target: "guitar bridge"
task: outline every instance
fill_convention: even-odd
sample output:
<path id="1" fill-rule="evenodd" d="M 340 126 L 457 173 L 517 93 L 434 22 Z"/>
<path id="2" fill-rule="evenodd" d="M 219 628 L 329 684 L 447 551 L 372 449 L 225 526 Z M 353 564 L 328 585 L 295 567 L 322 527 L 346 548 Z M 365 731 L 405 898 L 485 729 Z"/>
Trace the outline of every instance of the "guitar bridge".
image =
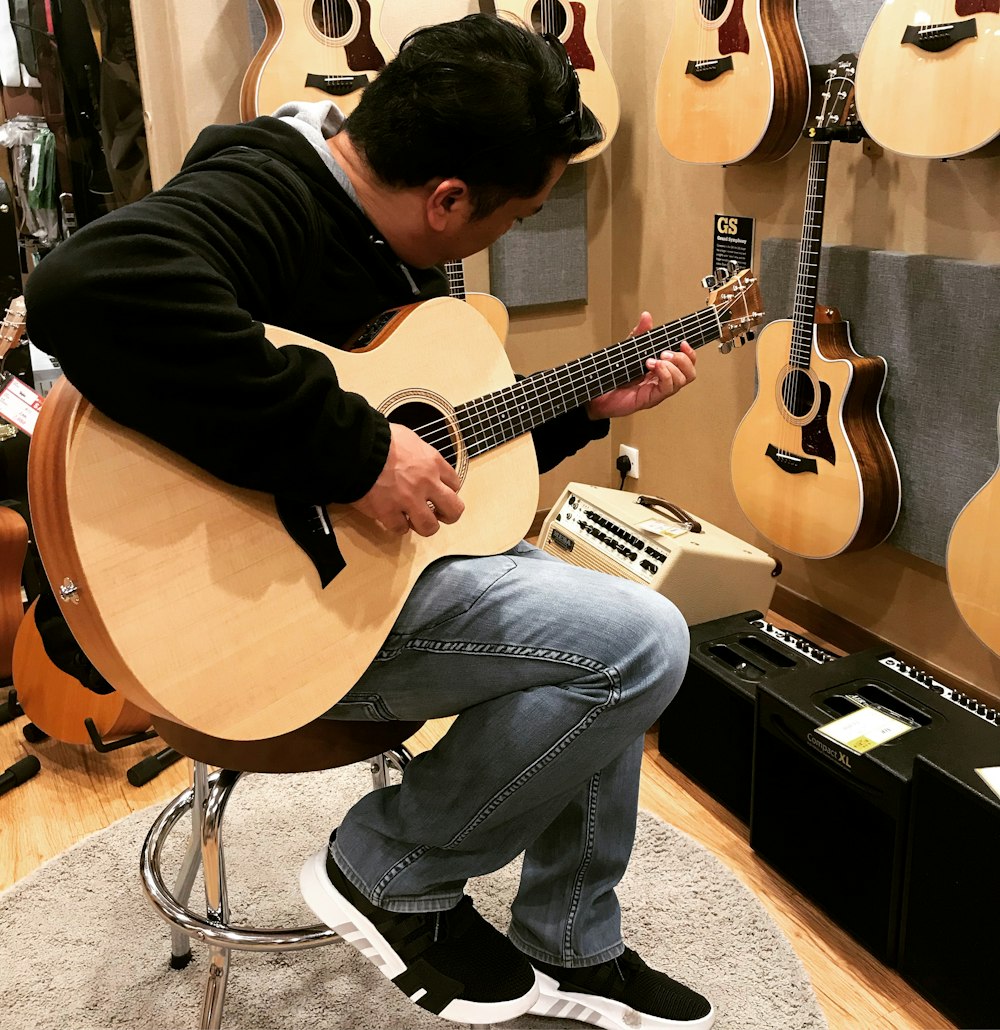
<path id="1" fill-rule="evenodd" d="M 765 453 L 767 458 L 771 459 L 782 471 L 791 474 L 810 473 L 817 474 L 817 465 L 815 459 L 801 456 L 778 448 L 769 443 Z"/>
<path id="2" fill-rule="evenodd" d="M 306 75 L 305 86 L 317 89 L 331 96 L 345 96 L 363 88 L 368 85 L 369 79 L 367 75 L 323 75 L 310 73 Z"/>
<path id="3" fill-rule="evenodd" d="M 705 60 L 692 60 L 687 63 L 686 73 L 704 82 L 713 81 L 725 73 L 733 70 L 733 63 L 731 55 L 724 58 Z"/>
<path id="4" fill-rule="evenodd" d="M 910 44 L 928 52 L 943 52 L 964 39 L 974 38 L 978 37 L 976 18 L 971 18 L 960 22 L 929 25 L 908 25 L 901 40 L 902 44 Z"/>

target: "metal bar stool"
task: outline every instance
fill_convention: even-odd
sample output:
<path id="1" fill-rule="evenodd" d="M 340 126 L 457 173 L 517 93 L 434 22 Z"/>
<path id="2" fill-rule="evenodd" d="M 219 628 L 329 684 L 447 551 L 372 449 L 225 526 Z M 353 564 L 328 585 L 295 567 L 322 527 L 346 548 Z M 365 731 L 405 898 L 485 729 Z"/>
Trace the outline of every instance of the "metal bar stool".
<path id="1" fill-rule="evenodd" d="M 339 935 L 324 925 L 269 929 L 231 925 L 228 904 L 221 821 L 233 789 L 244 772 L 295 773 L 326 770 L 370 759 L 374 788 L 386 785 L 389 767 L 401 772 L 411 757 L 402 744 L 420 728 L 422 722 L 354 722 L 319 719 L 295 731 L 277 737 L 254 741 L 225 741 L 156 717 L 153 725 L 168 745 L 194 761 L 193 787 L 175 797 L 157 817 L 146 838 L 141 852 L 140 869 L 143 888 L 156 912 L 171 926 L 171 967 L 181 969 L 191 960 L 191 937 L 209 945 L 210 960 L 200 1024 L 204 1030 L 217 1030 L 221 1025 L 231 950 L 280 951 L 300 950 L 333 942 Z M 173 890 L 167 888 L 161 868 L 162 853 L 169 834 L 190 810 L 192 821 L 191 839 Z M 190 897 L 199 865 L 203 871 L 205 894 L 204 914 L 191 908 Z M 209 765 L 219 770 L 209 774 Z"/>

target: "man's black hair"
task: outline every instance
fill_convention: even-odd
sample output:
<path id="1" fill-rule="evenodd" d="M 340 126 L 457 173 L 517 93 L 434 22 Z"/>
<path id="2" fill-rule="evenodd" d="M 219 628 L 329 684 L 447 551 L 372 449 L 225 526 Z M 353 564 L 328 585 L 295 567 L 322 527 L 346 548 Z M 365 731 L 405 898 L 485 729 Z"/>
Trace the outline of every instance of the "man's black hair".
<path id="1" fill-rule="evenodd" d="M 590 109 L 580 103 L 579 83 L 561 45 L 551 37 L 543 37 L 518 21 L 475 13 L 462 19 L 415 30 L 404 39 L 398 54 L 367 87 L 345 126 L 353 143 L 382 182 L 395 187 L 416 187 L 438 177 L 462 179 L 470 188 L 475 218 L 485 217 L 511 198 L 535 196 L 548 181 L 554 160 L 577 155 L 604 138 L 602 128 Z"/>

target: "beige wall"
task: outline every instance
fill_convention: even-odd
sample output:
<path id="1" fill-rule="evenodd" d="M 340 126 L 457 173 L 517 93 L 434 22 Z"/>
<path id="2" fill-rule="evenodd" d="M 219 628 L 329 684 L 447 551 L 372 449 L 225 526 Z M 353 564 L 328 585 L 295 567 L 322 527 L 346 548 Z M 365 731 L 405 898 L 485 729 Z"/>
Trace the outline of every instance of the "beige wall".
<path id="1" fill-rule="evenodd" d="M 519 372 L 548 367 L 622 338 L 645 307 L 659 323 L 703 306 L 705 295 L 698 280 L 711 270 L 713 214 L 721 211 L 755 217 L 758 238 L 800 236 L 808 146 L 801 142 L 789 157 L 772 165 L 727 169 L 683 165 L 665 152 L 655 131 L 654 102 L 658 66 L 670 31 L 673 3 L 660 0 L 604 1 L 598 11 L 601 46 L 612 65 L 621 100 L 622 123 L 612 147 L 588 165 L 589 303 L 518 313 L 512 321 L 508 350 Z M 826 561 L 808 561 L 783 554 L 756 534 L 739 509 L 729 480 L 728 453 L 735 429 L 753 398 L 754 355 L 752 346 L 724 357 L 711 347 L 700 351 L 698 384 L 658 409 L 614 424 L 612 435 L 542 478 L 541 504 L 551 505 L 568 479 L 617 486 L 614 459 L 620 441 L 640 448 L 642 479 L 628 486 L 668 498 L 777 555 L 784 562 L 784 586 L 1000 697 L 1000 661 L 966 629 L 952 602 L 943 569 L 887 546 Z M 867 157 L 858 146 L 834 150 L 824 241 L 1000 262 L 1000 159 L 934 163 L 893 156 Z M 243 0 L 132 0 L 140 37 L 140 56 L 156 182 L 169 176 L 201 126 L 211 121 L 237 120 L 239 84 L 250 53 Z M 488 288 L 488 265 L 483 254 L 469 262 L 468 281 L 471 289 Z M 438 0 L 458 15 L 465 0 Z M 856 341 L 862 351 L 877 353 L 877 342 Z M 433 2 L 421 0 L 422 15 Z"/>

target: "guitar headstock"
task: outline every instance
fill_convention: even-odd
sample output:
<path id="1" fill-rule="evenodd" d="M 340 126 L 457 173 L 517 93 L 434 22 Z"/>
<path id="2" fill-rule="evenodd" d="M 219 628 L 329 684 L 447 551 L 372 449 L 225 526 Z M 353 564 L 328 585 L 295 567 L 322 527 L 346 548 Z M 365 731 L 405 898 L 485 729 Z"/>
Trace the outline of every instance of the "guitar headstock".
<path id="1" fill-rule="evenodd" d="M 823 102 L 821 113 L 815 117 L 816 125 L 806 129 L 806 137 L 816 140 L 837 140 L 845 142 L 858 142 L 866 135 L 857 115 L 855 103 L 855 78 L 857 54 L 847 53 L 840 56 L 828 69 L 828 75 L 822 92 Z"/>
<path id="2" fill-rule="evenodd" d="M 0 358 L 19 345 L 25 333 L 26 313 L 26 308 L 23 296 L 17 296 L 11 300 L 0 326 Z"/>
<path id="3" fill-rule="evenodd" d="M 758 278 L 750 269 L 736 269 L 734 261 L 726 268 L 717 270 L 714 276 L 706 277 L 702 284 L 710 290 L 708 304 L 715 308 L 720 324 L 720 350 L 725 353 L 754 339 L 756 328 L 762 323 L 765 316 Z"/>

